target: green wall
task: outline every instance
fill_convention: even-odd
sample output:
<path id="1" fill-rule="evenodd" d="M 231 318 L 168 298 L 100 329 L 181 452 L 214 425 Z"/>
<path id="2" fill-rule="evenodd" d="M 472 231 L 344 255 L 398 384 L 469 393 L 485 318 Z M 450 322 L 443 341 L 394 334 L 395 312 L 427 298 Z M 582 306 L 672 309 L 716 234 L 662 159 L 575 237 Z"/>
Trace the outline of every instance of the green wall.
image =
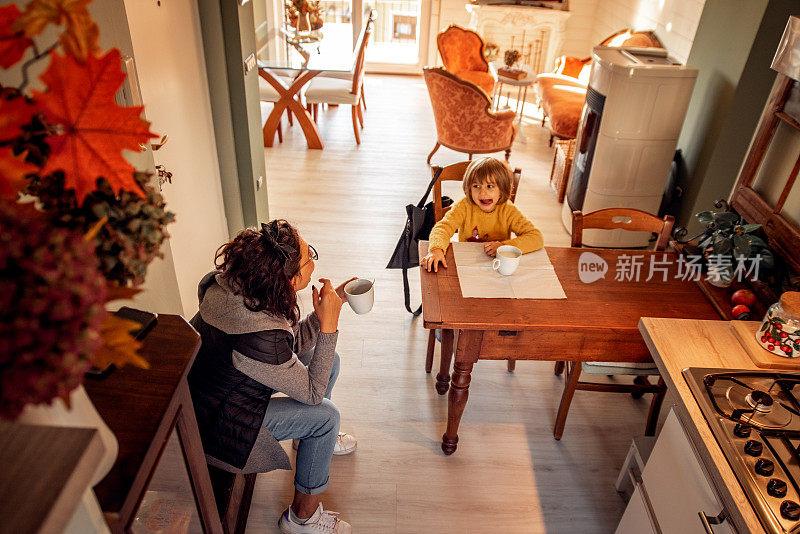
<path id="1" fill-rule="evenodd" d="M 234 235 L 245 226 L 254 226 L 260 221 L 269 221 L 264 152 L 262 141 L 257 69 L 244 73 L 244 60 L 255 51 L 255 39 L 252 1 L 241 6 L 239 1 L 197 0 L 206 55 L 206 63 L 222 184 L 223 198 L 230 236 Z M 258 186 L 257 181 L 260 176 L 262 184 Z"/>
<path id="2" fill-rule="evenodd" d="M 697 30 L 687 64 L 699 69 L 699 74 L 678 144 L 683 153 L 685 164 L 682 182 L 683 198 L 677 218 L 679 224 L 688 226 L 690 233 L 696 233 L 700 227 L 693 215 L 701 210 L 712 209 L 716 199 L 729 197 L 761 113 L 774 81 L 776 73 L 769 67 L 789 16 L 800 13 L 800 4 L 795 0 L 707 0 Z"/>

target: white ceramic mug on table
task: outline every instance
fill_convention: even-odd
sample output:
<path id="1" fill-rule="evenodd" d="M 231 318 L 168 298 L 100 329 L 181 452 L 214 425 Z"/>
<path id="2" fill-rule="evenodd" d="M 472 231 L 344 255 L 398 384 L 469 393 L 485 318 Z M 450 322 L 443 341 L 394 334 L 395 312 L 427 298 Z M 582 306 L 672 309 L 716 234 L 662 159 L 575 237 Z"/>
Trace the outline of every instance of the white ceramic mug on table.
<path id="1" fill-rule="evenodd" d="M 374 301 L 374 280 L 358 278 L 347 283 L 344 288 L 344 292 L 348 303 L 356 314 L 364 314 L 368 312 L 372 309 Z"/>
<path id="2" fill-rule="evenodd" d="M 492 268 L 502 275 L 506 275 L 507 276 L 513 274 L 519 265 L 522 254 L 521 250 L 517 247 L 510 245 L 499 246 L 496 252 L 496 258 L 492 263 Z"/>

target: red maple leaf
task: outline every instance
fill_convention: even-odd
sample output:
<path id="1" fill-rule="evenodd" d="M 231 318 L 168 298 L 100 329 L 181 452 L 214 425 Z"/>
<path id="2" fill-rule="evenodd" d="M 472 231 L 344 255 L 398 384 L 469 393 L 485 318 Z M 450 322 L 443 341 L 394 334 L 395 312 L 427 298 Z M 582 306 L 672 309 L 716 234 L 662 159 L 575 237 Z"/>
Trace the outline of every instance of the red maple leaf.
<path id="1" fill-rule="evenodd" d="M 32 45 L 33 41 L 21 32 L 15 31 L 12 26 L 22 13 L 14 3 L 9 5 L 0 7 L 0 67 L 7 69 L 19 61 L 23 56 L 28 47 Z"/>
<path id="2" fill-rule="evenodd" d="M 0 199 L 16 200 L 19 192 L 25 187 L 27 183 L 25 177 L 36 172 L 39 167 L 25 162 L 25 152 L 16 157 L 10 147 L 0 148 Z"/>
<path id="3" fill-rule="evenodd" d="M 28 103 L 25 98 L 19 96 L 10 98 L 0 90 L 0 142 L 13 139 L 22 135 L 21 127 L 30 122 L 33 115 L 36 110 L 34 106 Z"/>
<path id="4" fill-rule="evenodd" d="M 88 193 L 96 189 L 97 178 L 104 177 L 117 194 L 122 189 L 144 196 L 133 177 L 134 167 L 121 155 L 124 149 L 139 151 L 140 145 L 157 136 L 149 130 L 149 123 L 140 117 L 143 106 L 123 107 L 116 104 L 114 96 L 126 77 L 121 69 L 120 51 L 113 49 L 100 58 L 89 55 L 85 64 L 80 64 L 73 58 L 52 52 L 50 65 L 40 78 L 48 88 L 47 92 L 34 92 L 34 99 L 47 121 L 59 127 L 59 133 L 46 138 L 52 152 L 41 174 L 45 175 L 62 170 L 65 176 L 65 188 L 75 190 L 79 205 Z"/>

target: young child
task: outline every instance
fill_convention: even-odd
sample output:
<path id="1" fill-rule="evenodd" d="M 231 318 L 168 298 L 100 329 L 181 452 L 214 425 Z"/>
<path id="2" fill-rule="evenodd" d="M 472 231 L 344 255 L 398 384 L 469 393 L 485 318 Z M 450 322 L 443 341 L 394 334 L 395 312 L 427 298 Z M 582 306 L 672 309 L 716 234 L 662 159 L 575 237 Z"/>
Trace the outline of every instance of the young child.
<path id="1" fill-rule="evenodd" d="M 509 201 L 513 186 L 513 175 L 508 166 L 495 158 L 486 157 L 472 161 L 466 169 L 463 181 L 465 197 L 453 205 L 443 218 L 432 229 L 429 240 L 429 252 L 421 261 L 421 265 L 427 269 L 437 271 L 440 262 L 446 269 L 445 252 L 454 233 L 458 231 L 459 241 L 475 241 L 484 243 L 484 251 L 491 256 L 495 256 L 498 246 L 511 245 L 518 247 L 523 254 L 539 250 L 543 245 L 542 233 Z M 516 237 L 511 239 L 512 231 Z"/>

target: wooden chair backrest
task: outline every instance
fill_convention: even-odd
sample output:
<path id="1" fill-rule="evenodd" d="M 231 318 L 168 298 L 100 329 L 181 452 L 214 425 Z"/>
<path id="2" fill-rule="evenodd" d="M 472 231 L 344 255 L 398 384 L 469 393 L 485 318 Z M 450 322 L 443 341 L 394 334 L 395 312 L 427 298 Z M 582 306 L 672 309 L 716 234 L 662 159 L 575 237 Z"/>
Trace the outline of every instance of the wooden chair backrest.
<path id="1" fill-rule="evenodd" d="M 441 174 L 434 184 L 433 191 L 433 198 L 435 221 L 438 223 L 451 208 L 442 206 L 442 182 L 447 181 L 457 181 L 462 182 L 466 170 L 471 161 L 463 161 L 443 167 Z M 521 169 L 515 168 L 513 172 L 514 181 L 512 191 L 509 200 L 514 203 L 521 174 Z M 440 167 L 431 167 L 432 178 Z"/>
<path id="2" fill-rule="evenodd" d="M 363 27 L 357 42 L 357 53 L 354 66 L 353 85 L 351 94 L 359 94 L 363 80 L 364 71 L 365 55 L 366 48 L 369 41 L 374 24 L 373 10 L 372 10 L 367 21 Z"/>
<path id="3" fill-rule="evenodd" d="M 572 211 L 572 247 L 582 247 L 582 234 L 584 229 L 605 229 L 609 230 L 620 229 L 631 231 L 648 231 L 659 235 L 655 245 L 654 250 L 659 251 L 665 250 L 671 234 L 674 223 L 674 217 L 668 214 L 662 219 L 645 211 L 629 208 L 607 208 L 584 214 L 580 211 Z"/>

